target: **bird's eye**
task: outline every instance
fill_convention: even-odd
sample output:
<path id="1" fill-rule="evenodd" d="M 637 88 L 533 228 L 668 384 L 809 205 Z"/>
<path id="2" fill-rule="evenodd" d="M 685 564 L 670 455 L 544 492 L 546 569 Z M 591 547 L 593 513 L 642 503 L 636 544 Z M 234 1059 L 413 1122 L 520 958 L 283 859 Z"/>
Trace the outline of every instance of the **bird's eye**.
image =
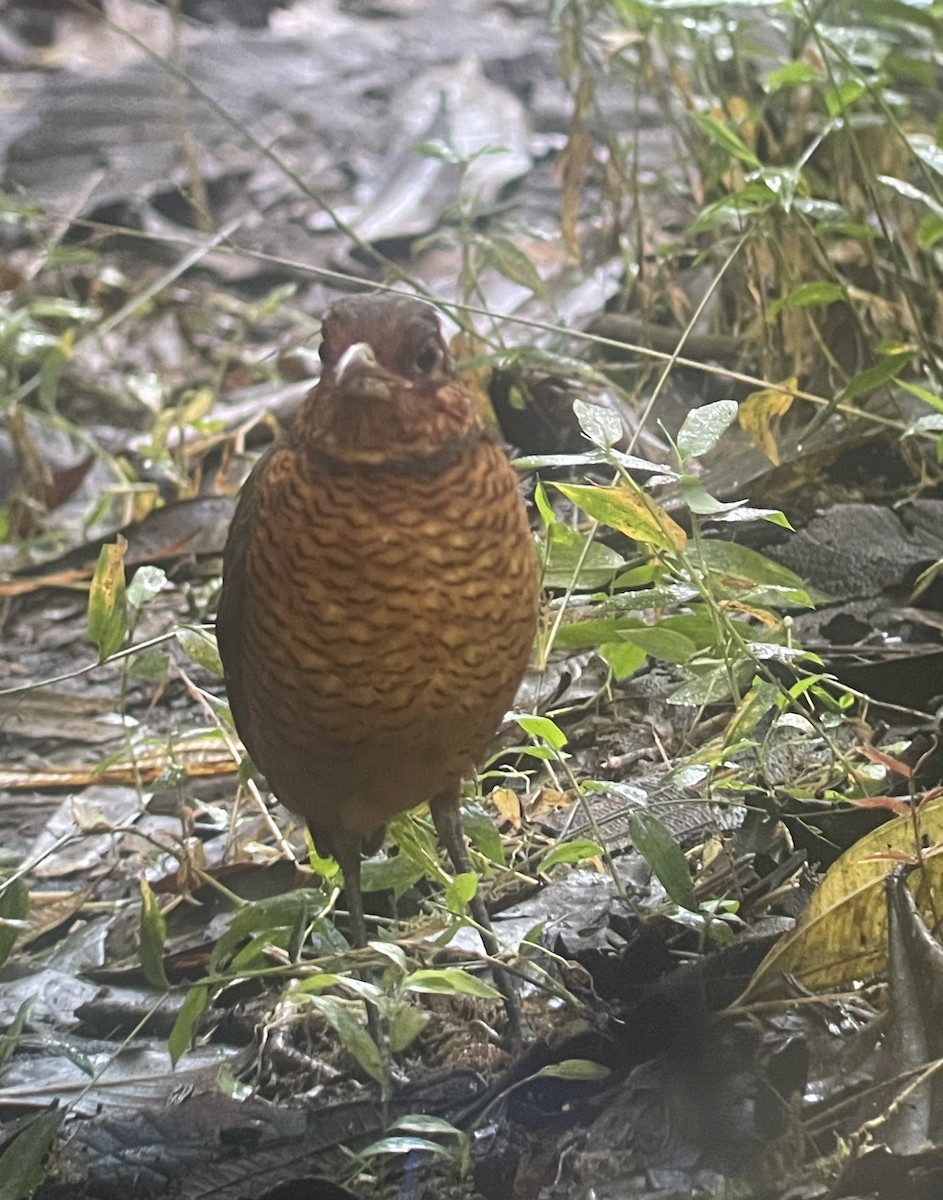
<path id="1" fill-rule="evenodd" d="M 438 367 L 441 361 L 441 352 L 438 342 L 431 338 L 422 347 L 416 357 L 415 364 L 417 371 L 421 374 L 428 375 Z"/>
<path id="2" fill-rule="evenodd" d="M 332 357 L 327 342 L 322 340 L 318 353 L 322 364 L 326 366 L 330 364 Z"/>

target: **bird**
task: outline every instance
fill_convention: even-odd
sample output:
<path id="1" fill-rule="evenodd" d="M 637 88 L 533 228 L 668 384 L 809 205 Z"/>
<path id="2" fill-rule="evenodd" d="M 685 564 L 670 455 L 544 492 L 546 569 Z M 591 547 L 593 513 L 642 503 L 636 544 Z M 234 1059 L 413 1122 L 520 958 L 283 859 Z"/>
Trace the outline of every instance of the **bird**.
<path id="1" fill-rule="evenodd" d="M 456 872 L 471 871 L 460 815 L 461 783 L 479 761 L 513 701 L 531 654 L 538 618 L 538 574 L 533 542 L 514 467 L 489 432 L 470 391 L 457 374 L 434 307 L 405 293 L 346 296 L 332 304 L 322 319 L 321 373 L 286 434 L 260 458 L 242 488 L 226 543 L 216 630 L 232 717 L 245 749 L 279 801 L 306 821 L 319 855 L 335 858 L 343 874 L 353 943 L 368 944 L 360 881 L 361 857 L 379 850 L 391 817 L 428 801 L 434 826 Z M 483 899 L 477 891 L 469 907 L 492 959 L 499 949 Z M 515 990 L 502 970 L 494 978 L 504 997 L 510 1025 L 520 1029 Z"/>

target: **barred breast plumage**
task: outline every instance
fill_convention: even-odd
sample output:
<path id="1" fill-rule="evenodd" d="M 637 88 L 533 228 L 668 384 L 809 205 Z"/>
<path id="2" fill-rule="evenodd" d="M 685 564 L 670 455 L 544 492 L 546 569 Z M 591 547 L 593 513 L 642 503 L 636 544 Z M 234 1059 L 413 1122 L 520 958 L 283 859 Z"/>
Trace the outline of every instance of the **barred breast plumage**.
<path id="1" fill-rule="evenodd" d="M 456 377 L 432 307 L 407 296 L 346 298 L 333 306 L 323 320 L 322 379 L 308 396 L 288 436 L 261 459 L 244 487 L 227 544 L 217 630 L 234 721 L 248 751 L 281 802 L 307 820 L 320 852 L 336 854 L 344 870 L 358 938 L 364 937 L 359 897 L 359 855 L 377 843 L 390 816 L 429 799 L 441 837 L 455 841 L 460 781 L 483 753 L 517 688 L 530 652 L 537 620 L 537 582 L 532 542 L 514 471 L 484 428 L 471 395 Z M 467 869 L 464 840 L 456 869 Z"/>

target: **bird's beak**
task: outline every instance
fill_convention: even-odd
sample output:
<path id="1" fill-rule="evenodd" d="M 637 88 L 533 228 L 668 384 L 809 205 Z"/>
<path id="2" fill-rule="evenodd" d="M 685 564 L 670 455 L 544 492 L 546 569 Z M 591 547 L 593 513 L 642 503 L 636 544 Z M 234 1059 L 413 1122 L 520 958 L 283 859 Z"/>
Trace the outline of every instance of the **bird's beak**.
<path id="1" fill-rule="evenodd" d="M 334 380 L 337 388 L 353 396 L 377 400 L 388 400 L 391 394 L 385 371 L 378 363 L 372 347 L 366 341 L 352 344 L 343 354 L 334 369 Z"/>

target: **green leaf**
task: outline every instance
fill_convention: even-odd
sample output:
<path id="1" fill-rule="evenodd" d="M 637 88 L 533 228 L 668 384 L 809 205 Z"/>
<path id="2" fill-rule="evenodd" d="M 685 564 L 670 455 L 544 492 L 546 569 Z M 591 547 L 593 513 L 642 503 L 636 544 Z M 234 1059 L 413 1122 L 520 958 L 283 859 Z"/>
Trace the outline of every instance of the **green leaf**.
<path id="1" fill-rule="evenodd" d="M 701 546 L 702 560 L 711 573 L 719 577 L 714 583 L 728 593 L 736 595 L 745 591 L 754 585 L 771 585 L 799 589 L 804 589 L 806 585 L 798 575 L 749 547 L 718 539 L 703 542 Z"/>
<path id="2" fill-rule="evenodd" d="M 783 87 L 795 87 L 816 82 L 820 77 L 819 71 L 810 63 L 803 60 L 794 60 L 783 67 L 771 72 L 767 78 L 766 89 L 769 94 Z"/>
<path id="3" fill-rule="evenodd" d="M 626 561 L 617 551 L 599 541 L 592 541 L 587 550 L 585 546 L 587 535 L 555 521 L 548 531 L 547 556 L 543 574 L 543 586 L 550 589 L 564 589 L 573 585 L 577 590 L 594 591 L 606 587 L 616 573 L 624 567 Z"/>
<path id="4" fill-rule="evenodd" d="M 387 1021 L 390 1050 L 392 1054 L 397 1054 L 408 1048 L 425 1029 L 433 1015 L 428 1010 L 412 1003 L 398 1002 L 387 1006 Z"/>
<path id="5" fill-rule="evenodd" d="M 906 198 L 922 204 L 929 210 L 929 215 L 938 219 L 943 218 L 943 205 L 937 199 L 908 181 L 891 176 L 879 175 L 878 180 L 885 186 L 895 191 Z"/>
<path id="6" fill-rule="evenodd" d="M 615 679 L 622 680 L 634 674 L 646 661 L 647 655 L 644 649 L 636 643 L 626 642 L 608 642 L 597 647 L 598 652 L 612 672 Z"/>
<path id="7" fill-rule="evenodd" d="M 835 118 L 845 115 L 848 108 L 852 106 L 860 97 L 866 93 L 866 86 L 862 80 L 855 78 L 847 78 L 835 87 L 827 90 L 824 96 L 825 106 L 830 117 Z"/>
<path id="8" fill-rule="evenodd" d="M 666 890 L 669 897 L 677 904 L 692 911 L 697 911 L 697 902 L 687 861 L 678 843 L 663 822 L 646 810 L 638 808 L 631 811 L 629 817 L 629 830 L 634 846 L 644 858 Z"/>
<path id="9" fill-rule="evenodd" d="M 567 743 L 567 736 L 550 718 L 525 714 L 516 716 L 517 723 L 524 732 L 546 742 L 555 750 L 561 750 Z"/>
<path id="10" fill-rule="evenodd" d="M 129 673 L 134 679 L 150 682 L 155 682 L 166 677 L 169 669 L 170 657 L 166 652 L 153 646 L 144 650 L 136 651 L 129 667 Z"/>
<path id="11" fill-rule="evenodd" d="M 346 1050 L 371 1077 L 381 1084 L 386 1083 L 386 1076 L 378 1048 L 368 1032 L 364 1022 L 363 1005 L 358 1001 L 348 1001 L 338 997 L 313 995 L 308 997 L 308 1002 L 321 1014 L 338 1035 Z"/>
<path id="12" fill-rule="evenodd" d="M 782 309 L 818 305 L 826 305 L 847 299 L 846 289 L 840 284 L 830 281 L 812 281 L 801 285 L 771 303 L 767 313 L 772 320 Z"/>
<path id="13" fill-rule="evenodd" d="M 99 653 L 99 661 L 103 661 L 120 648 L 128 630 L 125 588 L 124 554 L 127 547 L 126 539 L 119 536 L 115 544 L 105 544 L 101 549 L 90 590 L 88 606 L 88 634 Z"/>
<path id="14" fill-rule="evenodd" d="M 361 868 L 361 887 L 364 894 L 382 891 L 392 891 L 397 900 L 427 874 L 427 870 L 406 853 L 402 853 L 363 861 Z"/>
<path id="15" fill-rule="evenodd" d="M 175 628 L 174 634 L 179 645 L 191 659 L 217 678 L 222 677 L 223 669 L 215 635 L 212 631 L 198 626 L 179 625 Z"/>
<path id="16" fill-rule="evenodd" d="M 400 850 L 400 856 L 404 855 L 421 870 L 421 874 L 438 881 L 443 887 L 448 886 L 449 878 L 439 862 L 436 839 L 427 822 L 421 821 L 409 813 L 396 815 L 390 823 L 390 832 Z"/>
<path id="17" fill-rule="evenodd" d="M 340 952 L 347 948 L 347 944 L 331 922 L 324 919 L 315 920 L 326 908 L 328 897 L 320 888 L 302 888 L 260 899 L 244 905 L 233 916 L 228 929 L 218 938 L 210 959 L 210 968 L 214 973 L 222 970 L 234 952 L 242 943 L 256 935 L 285 946 L 293 931 L 300 926 L 312 925 L 321 937 L 321 953 Z"/>
<path id="18" fill-rule="evenodd" d="M 915 155 L 927 166 L 938 175 L 943 176 L 943 151 L 934 138 L 922 133 L 915 133 L 908 136 L 907 140 Z"/>
<path id="19" fill-rule="evenodd" d="M 879 363 L 855 376 L 839 395 L 839 400 L 844 401 L 855 398 L 871 391 L 893 379 L 910 363 L 913 357 L 913 351 L 904 350 L 897 353 L 887 355 Z"/>
<path id="20" fill-rule="evenodd" d="M 541 276 L 528 255 L 509 239 L 502 237 L 490 237 L 486 242 L 481 243 L 483 264 L 491 266 L 507 279 L 529 289 L 537 296 L 546 290 Z"/>
<path id="21" fill-rule="evenodd" d="M 401 946 L 391 942 L 372 940 L 367 943 L 375 952 L 389 961 L 394 971 L 398 974 L 405 974 L 408 968 L 406 956 Z"/>
<path id="22" fill-rule="evenodd" d="M 209 988 L 204 985 L 198 985 L 191 988 L 184 999 L 172 1029 L 168 1037 L 168 1050 L 174 1067 L 185 1052 L 189 1050 L 193 1043 L 197 1025 L 207 1007 L 209 999 Z"/>
<path id="23" fill-rule="evenodd" d="M 139 933 L 140 940 L 139 957 L 145 977 L 152 986 L 165 990 L 170 987 L 164 970 L 163 961 L 164 948 L 166 940 L 166 923 L 155 896 L 146 879 L 140 878 L 140 888 L 142 899 L 142 906 Z"/>
<path id="24" fill-rule="evenodd" d="M 409 1133 L 428 1134 L 437 1133 L 452 1137 L 460 1141 L 466 1140 L 468 1135 L 444 1119 L 424 1113 L 411 1113 L 396 1120 L 391 1127 L 391 1131 L 401 1131 Z"/>
<path id="25" fill-rule="evenodd" d="M 714 145 L 751 167 L 758 168 L 762 165 L 756 156 L 733 130 L 709 114 L 694 112 L 690 115 L 695 124 L 705 133 Z"/>
<path id="26" fill-rule="evenodd" d="M 27 919 L 29 908 L 29 894 L 28 889 L 22 878 L 14 878 L 9 881 L 0 892 L 0 968 L 6 962 L 18 938 L 23 931 L 23 926 Z"/>
<path id="27" fill-rule="evenodd" d="M 0 1036 L 0 1072 L 19 1046 L 25 1026 L 36 998 L 35 996 L 30 996 L 21 1003 L 13 1019 L 4 1032 Z"/>
<path id="28" fill-rule="evenodd" d="M 358 1152 L 358 1157 L 367 1158 L 383 1154 L 393 1154 L 404 1155 L 419 1151 L 426 1151 L 438 1156 L 449 1158 L 453 1157 L 453 1151 L 432 1141 L 413 1136 L 388 1136 L 373 1143 Z"/>
<path id="29" fill-rule="evenodd" d="M 666 619 L 655 625 L 641 627 L 626 633 L 625 638 L 640 647 L 647 654 L 664 661 L 685 665 L 693 658 L 700 648 L 697 643 L 683 633 L 670 627 Z"/>
<path id="30" fill-rule="evenodd" d="M 920 220 L 917 231 L 917 242 L 921 250 L 928 251 L 935 247 L 943 237 L 943 216 L 931 213 L 926 215 Z"/>
<path id="31" fill-rule="evenodd" d="M 501 835 L 492 818 L 486 813 L 479 810 L 464 813 L 463 823 L 466 834 L 474 847 L 487 858 L 496 865 L 503 866 L 506 860 Z"/>
<path id="32" fill-rule="evenodd" d="M 622 422 L 618 414 L 609 408 L 577 399 L 573 403 L 573 410 L 582 431 L 591 442 L 604 448 L 610 447 L 620 440 L 624 433 Z"/>
<path id="33" fill-rule="evenodd" d="M 26 1200 L 43 1181 L 46 1175 L 42 1165 L 67 1112 L 64 1108 L 54 1108 L 42 1112 L 29 1123 L 15 1138 L 0 1157 L 0 1200 Z"/>
<path id="34" fill-rule="evenodd" d="M 69 357 L 64 345 L 67 339 L 62 339 L 58 345 L 50 349 L 43 357 L 40 368 L 39 379 L 39 398 L 41 403 L 47 410 L 54 411 L 55 407 L 59 384 L 62 374 Z"/>
<path id="35" fill-rule="evenodd" d="M 136 570 L 127 590 L 127 602 L 133 609 L 137 610 L 143 607 L 159 594 L 167 584 L 167 577 L 165 572 L 160 568 L 152 566 L 142 566 Z"/>
<path id="36" fill-rule="evenodd" d="M 454 914 L 463 915 L 469 903 L 478 890 L 479 878 L 476 872 L 472 871 L 457 874 L 445 888 L 445 900 L 447 908 Z"/>
<path id="37" fill-rule="evenodd" d="M 403 990 L 419 993 L 440 994 L 465 994 L 487 999 L 500 999 L 500 992 L 484 980 L 456 967 L 442 967 L 444 968 L 418 970 L 407 976 L 403 982 Z"/>
<path id="38" fill-rule="evenodd" d="M 731 696 L 730 674 L 726 666 L 720 666 L 691 679 L 671 693 L 665 701 L 670 704 L 697 707 L 727 699 Z"/>
<path id="39" fill-rule="evenodd" d="M 606 1079 L 611 1073 L 610 1068 L 591 1060 L 569 1059 L 543 1067 L 529 1078 L 554 1078 L 577 1081 L 596 1081 Z"/>
<path id="40" fill-rule="evenodd" d="M 691 512 L 704 516 L 712 516 L 729 513 L 745 505 L 746 501 L 738 501 L 722 502 L 714 497 L 695 479 L 690 476 L 684 476 L 681 481 L 680 486 L 681 493 L 685 503 Z"/>
<path id="41" fill-rule="evenodd" d="M 552 867 L 561 863 L 570 863 L 584 861 L 591 858 L 602 857 L 603 849 L 598 843 L 591 839 L 576 838 L 558 845 L 552 849 L 543 857 L 538 866 L 538 874 L 545 873 Z"/>
<path id="42" fill-rule="evenodd" d="M 683 423 L 677 438 L 677 446 L 683 458 L 698 457 L 713 449 L 725 431 L 737 419 L 738 405 L 734 400 L 722 400 L 690 410 Z"/>

